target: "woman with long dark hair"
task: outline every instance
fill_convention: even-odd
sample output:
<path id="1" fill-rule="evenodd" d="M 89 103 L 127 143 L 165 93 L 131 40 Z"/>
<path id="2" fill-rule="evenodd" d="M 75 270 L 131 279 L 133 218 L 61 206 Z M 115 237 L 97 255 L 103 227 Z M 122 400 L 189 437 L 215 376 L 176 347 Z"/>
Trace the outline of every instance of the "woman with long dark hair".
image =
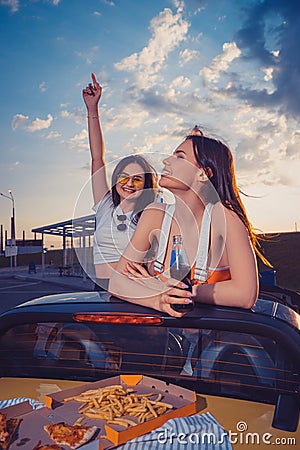
<path id="1" fill-rule="evenodd" d="M 92 186 L 94 201 L 94 210 L 96 214 L 96 227 L 94 238 L 93 253 L 96 277 L 96 290 L 106 290 L 111 273 L 131 238 L 142 212 L 147 205 L 154 201 L 157 179 L 155 171 L 142 155 L 130 155 L 119 161 L 112 174 L 111 189 L 107 179 L 105 156 L 105 148 L 98 108 L 99 101 L 102 95 L 102 88 L 97 81 L 96 77 L 92 73 L 92 82 L 83 91 L 83 97 L 87 110 L 89 139 L 92 162 Z"/>
<path id="2" fill-rule="evenodd" d="M 152 204 L 143 213 L 130 243 L 116 267 L 116 271 L 111 280 L 109 291 L 127 300 L 151 307 L 178 317 L 183 315 L 173 309 L 174 304 L 192 303 L 192 301 L 248 308 L 252 307 L 256 300 L 258 292 L 258 282 L 255 252 L 259 254 L 256 236 L 249 221 L 237 187 L 232 155 L 228 147 L 220 141 L 203 135 L 197 126 L 175 150 L 172 155 L 164 160 L 164 166 L 159 184 L 173 193 L 176 203 L 172 205 Z M 184 285 L 170 277 L 172 241 L 175 235 L 182 235 L 191 273 L 192 293 L 184 289 Z M 156 256 L 152 262 L 153 271 L 149 274 L 141 264 L 150 247 L 157 248 Z"/>

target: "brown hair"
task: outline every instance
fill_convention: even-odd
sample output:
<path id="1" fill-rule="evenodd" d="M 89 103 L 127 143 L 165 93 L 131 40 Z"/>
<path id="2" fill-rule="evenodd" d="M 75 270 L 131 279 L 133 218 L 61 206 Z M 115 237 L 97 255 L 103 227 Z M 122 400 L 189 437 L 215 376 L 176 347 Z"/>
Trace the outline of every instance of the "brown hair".
<path id="1" fill-rule="evenodd" d="M 235 212 L 246 227 L 255 252 L 264 263 L 271 267 L 271 265 L 262 254 L 260 250 L 259 238 L 255 232 L 249 220 L 244 206 L 240 196 L 240 192 L 237 186 L 233 157 L 229 148 L 219 140 L 205 136 L 198 126 L 195 126 L 191 132 L 186 138 L 186 140 L 191 140 L 195 157 L 198 164 L 205 172 L 216 191 L 222 204 L 227 208 Z"/>
<path id="2" fill-rule="evenodd" d="M 156 192 L 157 186 L 157 175 L 155 170 L 152 166 L 143 156 L 139 155 L 129 155 L 121 160 L 117 165 L 114 170 L 112 176 L 112 199 L 115 207 L 120 204 L 120 197 L 116 189 L 116 185 L 118 180 L 118 176 L 124 169 L 128 165 L 132 163 L 137 163 L 141 168 L 145 176 L 145 180 L 142 193 L 138 198 L 135 204 L 133 212 L 133 222 L 137 223 L 143 211 L 148 204 L 152 203 L 155 199 Z"/>

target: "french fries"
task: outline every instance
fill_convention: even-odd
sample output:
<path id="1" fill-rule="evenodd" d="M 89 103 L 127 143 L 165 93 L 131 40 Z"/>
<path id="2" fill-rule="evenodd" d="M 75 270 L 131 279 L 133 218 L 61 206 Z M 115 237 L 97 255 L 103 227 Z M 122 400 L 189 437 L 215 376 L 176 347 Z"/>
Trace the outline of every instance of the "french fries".
<path id="1" fill-rule="evenodd" d="M 63 401 L 76 401 L 81 403 L 77 411 L 82 415 L 75 423 L 80 423 L 86 417 L 92 419 L 97 419 L 106 420 L 108 424 L 112 424 L 119 425 L 126 428 L 130 426 L 134 426 L 145 421 L 159 416 L 165 413 L 168 409 L 172 409 L 173 405 L 161 401 L 163 396 L 159 393 L 155 401 L 150 399 L 155 393 L 140 394 L 136 394 L 132 388 L 125 388 L 121 385 L 114 385 L 87 391 L 75 396 L 66 398 Z M 129 416 L 135 418 L 136 422 L 130 419 L 128 419 L 122 416 Z"/>

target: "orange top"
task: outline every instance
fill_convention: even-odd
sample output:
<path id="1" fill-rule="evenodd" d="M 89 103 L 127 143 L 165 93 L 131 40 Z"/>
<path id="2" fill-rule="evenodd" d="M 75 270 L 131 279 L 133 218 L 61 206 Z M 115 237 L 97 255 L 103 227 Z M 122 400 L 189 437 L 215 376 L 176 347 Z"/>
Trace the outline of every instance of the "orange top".
<path id="1" fill-rule="evenodd" d="M 199 280 L 195 280 L 194 277 L 194 273 L 195 265 L 194 265 L 191 270 L 191 276 L 192 284 L 196 285 L 207 284 L 213 284 L 219 282 L 226 281 L 231 279 L 230 269 L 226 267 L 224 268 L 218 268 L 217 270 L 209 271 L 208 271 L 210 275 L 209 276 L 205 282 Z M 155 276 L 159 277 L 162 281 L 167 281 L 168 278 L 158 272 L 155 272 Z"/>
<path id="2" fill-rule="evenodd" d="M 191 269 L 191 280 L 194 285 L 208 284 L 212 284 L 223 281 L 230 280 L 231 278 L 230 270 L 228 266 L 224 267 L 211 268 L 207 267 L 210 238 L 211 216 L 214 204 L 208 203 L 205 207 L 200 229 L 197 253 L 196 261 Z M 164 270 L 164 262 L 169 238 L 171 230 L 171 226 L 175 209 L 175 204 L 167 204 L 161 228 L 157 257 L 154 263 L 155 275 L 159 277 L 162 281 L 166 281 L 168 279 L 162 274 Z"/>
<path id="3" fill-rule="evenodd" d="M 207 282 L 203 282 L 198 280 L 194 280 L 194 273 L 195 266 L 193 266 L 191 270 L 191 279 L 195 281 L 193 281 L 193 284 L 197 285 L 198 284 L 213 284 L 218 282 L 230 280 L 231 278 L 230 269 L 226 267 L 227 268 L 220 268 L 216 270 L 211 271 L 207 271 L 209 272 L 209 276 L 206 281 Z"/>

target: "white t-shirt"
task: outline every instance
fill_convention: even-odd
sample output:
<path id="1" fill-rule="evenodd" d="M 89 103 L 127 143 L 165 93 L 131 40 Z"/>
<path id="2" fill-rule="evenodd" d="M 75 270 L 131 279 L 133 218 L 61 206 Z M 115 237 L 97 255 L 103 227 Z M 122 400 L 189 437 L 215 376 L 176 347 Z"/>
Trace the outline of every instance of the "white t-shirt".
<path id="1" fill-rule="evenodd" d="M 126 213 L 127 221 L 120 221 L 116 216 L 124 214 L 120 206 L 115 207 L 112 200 L 111 194 L 109 191 L 100 202 L 93 207 L 96 214 L 96 229 L 94 235 L 93 250 L 94 264 L 110 263 L 119 261 L 133 234 L 137 224 L 131 223 L 132 211 Z M 127 225 L 126 230 L 122 231 L 118 230 L 117 226 L 123 223 Z"/>

